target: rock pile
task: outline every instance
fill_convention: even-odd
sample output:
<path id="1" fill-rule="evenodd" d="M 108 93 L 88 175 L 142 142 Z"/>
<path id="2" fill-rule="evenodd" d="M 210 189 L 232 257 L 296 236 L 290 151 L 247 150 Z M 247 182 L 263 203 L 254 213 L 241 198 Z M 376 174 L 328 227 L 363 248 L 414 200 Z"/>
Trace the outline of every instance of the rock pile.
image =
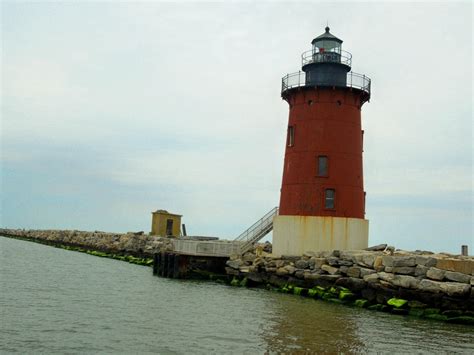
<path id="1" fill-rule="evenodd" d="M 231 257 L 227 263 L 226 272 L 239 280 L 246 278 L 249 284 L 260 284 L 281 288 L 291 287 L 315 291 L 318 287 L 327 290 L 336 287 L 340 290 L 347 290 L 356 298 L 367 301 L 367 305 L 387 305 L 388 300 L 399 299 L 413 302 L 426 308 L 433 307 L 442 310 L 460 310 L 474 313 L 474 258 L 418 251 L 414 252 L 396 251 L 392 248 L 378 247 L 371 250 L 349 251 L 308 252 L 300 257 L 277 257 L 270 255 L 257 256 L 253 253 Z"/>
<path id="2" fill-rule="evenodd" d="M 0 229 L 0 235 L 17 238 L 25 239 L 51 245 L 77 247 L 112 254 L 129 255 L 142 258 L 152 258 L 154 254 L 163 251 L 169 251 L 173 249 L 173 242 L 171 238 L 166 238 L 146 235 L 142 233 L 135 233 L 131 232 L 123 234 L 113 233 L 109 233 L 98 231 L 91 232 L 71 230 L 33 230 L 11 229 Z"/>

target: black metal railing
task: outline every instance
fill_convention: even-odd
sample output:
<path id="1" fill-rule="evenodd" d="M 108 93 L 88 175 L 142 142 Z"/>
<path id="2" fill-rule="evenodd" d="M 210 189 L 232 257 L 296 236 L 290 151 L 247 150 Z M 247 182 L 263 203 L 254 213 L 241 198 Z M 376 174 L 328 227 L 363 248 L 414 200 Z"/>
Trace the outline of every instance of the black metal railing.
<path id="1" fill-rule="evenodd" d="M 302 53 L 301 58 L 302 56 L 302 67 L 308 64 L 317 63 L 340 63 L 346 65 L 351 66 L 352 54 L 346 51 L 340 50 L 342 51 L 326 51 L 322 52 L 313 49 Z"/>
<path id="2" fill-rule="evenodd" d="M 293 88 L 309 86 L 315 86 L 313 85 L 307 85 L 306 80 L 306 73 L 300 70 L 299 72 L 288 74 L 282 78 L 282 89 L 281 91 L 282 95 L 288 90 Z M 349 87 L 358 89 L 363 91 L 370 96 L 371 84 L 371 79 L 364 75 L 352 72 L 347 73 L 347 78 L 345 87 Z M 322 83 L 317 86 L 334 86 L 333 84 L 329 83 L 326 84 Z"/>

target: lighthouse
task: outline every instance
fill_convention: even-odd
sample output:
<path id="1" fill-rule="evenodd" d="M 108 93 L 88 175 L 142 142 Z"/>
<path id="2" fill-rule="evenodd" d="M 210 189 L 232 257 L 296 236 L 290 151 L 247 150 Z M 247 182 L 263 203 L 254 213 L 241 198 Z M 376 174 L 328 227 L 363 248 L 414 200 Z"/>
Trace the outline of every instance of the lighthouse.
<path id="1" fill-rule="evenodd" d="M 326 27 L 323 34 L 313 39 L 311 49 L 302 54 L 302 70 L 282 77 L 281 97 L 289 104 L 289 114 L 281 191 L 278 215 L 273 220 L 273 253 L 277 255 L 301 255 L 307 251 L 364 249 L 368 246 L 368 236 L 369 224 L 365 216 L 365 193 L 363 179 L 363 140 L 364 132 L 361 125 L 361 110 L 364 103 L 369 101 L 371 81 L 367 76 L 351 72 L 352 54 L 341 49 L 343 41 L 330 33 L 330 28 Z"/>

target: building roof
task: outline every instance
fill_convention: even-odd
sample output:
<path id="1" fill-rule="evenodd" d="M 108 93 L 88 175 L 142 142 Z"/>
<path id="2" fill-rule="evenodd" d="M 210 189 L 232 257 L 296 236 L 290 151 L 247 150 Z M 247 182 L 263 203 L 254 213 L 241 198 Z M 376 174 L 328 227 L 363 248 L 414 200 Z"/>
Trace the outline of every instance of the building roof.
<path id="1" fill-rule="evenodd" d="M 327 26 L 325 29 L 325 33 L 317 37 L 312 40 L 311 44 L 313 44 L 317 41 L 324 40 L 330 40 L 342 43 L 343 41 L 335 36 L 329 32 L 330 30 L 331 29 Z"/>
<path id="2" fill-rule="evenodd" d="M 164 214 L 168 215 L 179 216 L 181 217 L 182 215 L 171 213 L 165 210 L 160 209 L 158 210 L 157 210 L 151 213 L 154 214 Z"/>

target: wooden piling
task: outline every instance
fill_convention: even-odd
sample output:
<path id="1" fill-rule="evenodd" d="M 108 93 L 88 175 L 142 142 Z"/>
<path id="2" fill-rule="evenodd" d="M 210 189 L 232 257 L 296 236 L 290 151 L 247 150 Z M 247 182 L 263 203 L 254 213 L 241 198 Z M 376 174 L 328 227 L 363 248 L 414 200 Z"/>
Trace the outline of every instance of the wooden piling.
<path id="1" fill-rule="evenodd" d="M 159 253 L 155 253 L 153 256 L 153 275 L 157 275 L 158 273 L 158 265 Z"/>
<path id="2" fill-rule="evenodd" d="M 172 277 L 175 278 L 180 278 L 179 265 L 180 259 L 180 255 L 178 254 L 177 253 L 174 257 L 173 268 L 172 273 Z"/>
<path id="3" fill-rule="evenodd" d="M 212 257 L 198 257 L 189 255 L 177 254 L 168 252 L 154 253 L 153 260 L 153 274 L 161 277 L 181 279 L 196 276 L 193 272 L 197 270 L 208 271 L 212 273 L 219 272 L 222 274 L 225 266 L 225 259 Z"/>
<path id="4" fill-rule="evenodd" d="M 171 278 L 175 277 L 173 273 L 174 269 L 175 255 L 173 254 L 168 254 L 168 260 L 166 268 L 167 268 L 166 273 L 166 277 Z"/>
<path id="5" fill-rule="evenodd" d="M 164 252 L 162 253 L 161 270 L 160 276 L 167 277 L 166 273 L 166 269 L 168 261 L 168 253 Z"/>
<path id="6" fill-rule="evenodd" d="M 187 278 L 188 276 L 188 272 L 190 256 L 186 255 L 181 255 L 180 254 L 178 263 L 178 267 L 179 273 L 178 271 L 179 278 Z"/>

